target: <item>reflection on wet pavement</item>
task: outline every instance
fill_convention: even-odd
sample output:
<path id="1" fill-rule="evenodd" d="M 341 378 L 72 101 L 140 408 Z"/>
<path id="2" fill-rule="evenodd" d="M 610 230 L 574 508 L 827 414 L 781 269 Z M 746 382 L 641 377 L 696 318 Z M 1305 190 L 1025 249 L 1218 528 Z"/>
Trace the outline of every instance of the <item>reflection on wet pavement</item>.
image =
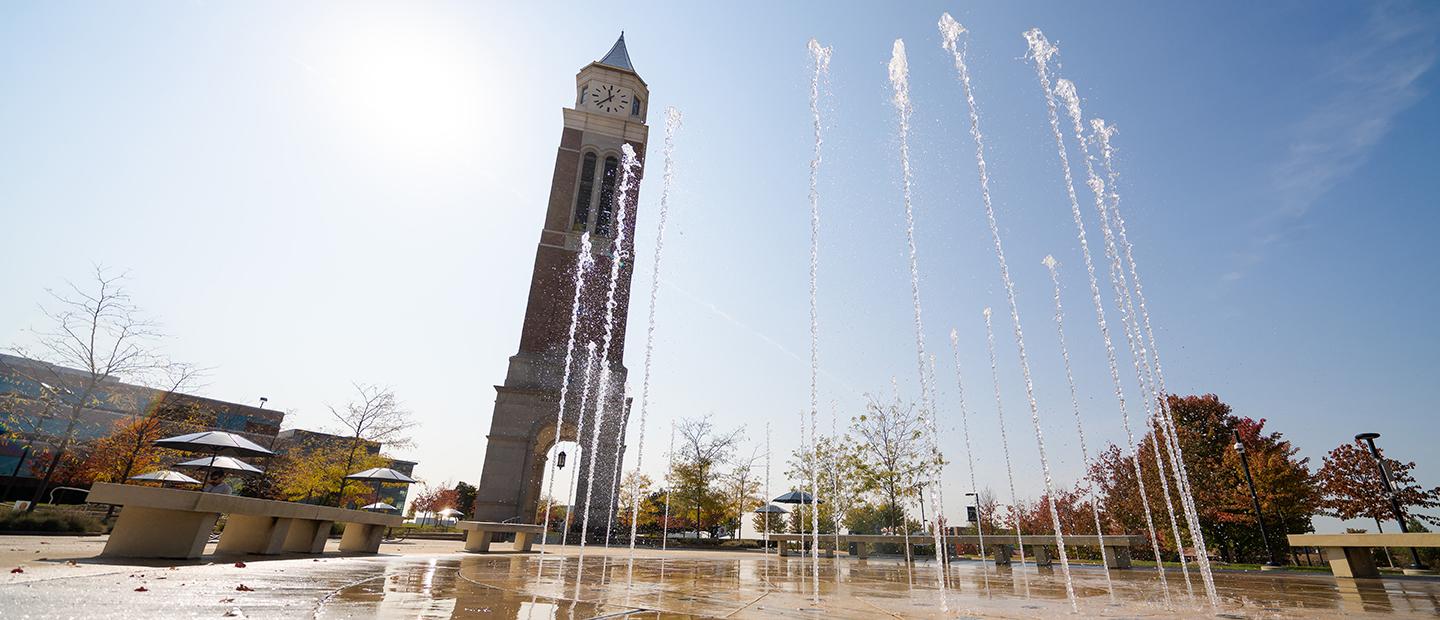
<path id="1" fill-rule="evenodd" d="M 760 557 L 729 560 L 702 558 L 637 558 L 632 561 L 622 556 L 471 556 L 389 564 L 384 574 L 341 590 L 324 602 L 318 617 L 570 619 L 604 617 L 711 617 L 754 618 L 851 617 L 1046 617 L 1070 614 L 1061 578 L 1048 569 L 981 569 L 977 562 L 964 562 L 952 567 L 943 597 L 934 565 L 919 564 L 911 571 L 899 560 L 835 560 L 822 563 L 819 603 L 812 598 L 809 562 Z M 1325 576 L 1220 573 L 1215 578 L 1226 603 L 1220 617 L 1281 618 L 1440 614 L 1440 583 L 1433 580 L 1338 580 Z M 1153 572 L 1138 570 L 1116 572 L 1112 591 L 1099 570 L 1076 570 L 1076 586 L 1083 617 L 1215 617 L 1201 599 L 1187 593 L 1178 575 L 1172 576 L 1169 606 Z"/>
<path id="2" fill-rule="evenodd" d="M 922 562 L 909 569 L 901 559 L 834 559 L 821 562 L 819 600 L 813 599 L 810 562 L 738 553 L 672 552 L 628 559 L 624 553 L 592 552 L 582 559 L 566 548 L 555 554 L 491 555 L 444 554 L 294 559 L 167 567 L 56 563 L 47 574 L 43 565 L 0 584 L 0 617 L 170 618 L 179 617 L 460 619 L 465 618 L 541 619 L 716 617 L 741 618 L 1018 618 L 1072 616 L 1060 574 L 1045 568 L 1009 569 L 965 561 L 952 565 L 942 594 L 935 565 Z M 1207 609 L 1203 596 L 1189 595 L 1179 573 L 1170 574 L 1169 601 L 1152 570 L 1115 571 L 1109 583 L 1099 568 L 1074 568 L 1081 617 L 1321 618 L 1440 615 L 1440 581 L 1432 578 L 1391 578 L 1380 580 L 1338 580 L 1325 575 L 1216 572 L 1216 584 L 1226 604 L 1220 611 Z"/>

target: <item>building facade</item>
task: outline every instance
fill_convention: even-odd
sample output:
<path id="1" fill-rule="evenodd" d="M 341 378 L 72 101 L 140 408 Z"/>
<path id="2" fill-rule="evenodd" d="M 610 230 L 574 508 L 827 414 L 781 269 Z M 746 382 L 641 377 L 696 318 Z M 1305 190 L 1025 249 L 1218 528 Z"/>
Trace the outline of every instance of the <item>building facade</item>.
<path id="1" fill-rule="evenodd" d="M 117 424 L 143 416 L 155 415 L 178 434 L 203 429 L 222 430 L 239 434 L 263 446 L 273 446 L 284 416 L 284 412 L 110 380 L 102 381 L 82 404 L 82 388 L 89 379 L 85 372 L 22 357 L 0 354 L 0 477 L 9 491 L 6 499 L 29 499 L 48 465 L 48 460 L 34 457 L 49 452 L 62 441 L 69 430 L 75 443 L 82 445 L 110 434 Z M 80 407 L 78 416 L 73 415 L 78 403 Z"/>

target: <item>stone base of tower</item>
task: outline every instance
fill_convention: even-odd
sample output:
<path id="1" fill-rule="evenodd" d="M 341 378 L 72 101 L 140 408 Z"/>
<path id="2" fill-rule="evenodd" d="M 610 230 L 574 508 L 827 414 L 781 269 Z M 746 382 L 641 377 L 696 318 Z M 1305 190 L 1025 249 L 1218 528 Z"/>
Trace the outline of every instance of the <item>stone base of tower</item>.
<path id="1" fill-rule="evenodd" d="M 576 468 L 576 508 L 572 513 L 572 528 L 577 529 L 588 505 L 592 532 L 603 531 L 618 495 L 617 465 L 623 461 L 623 430 L 628 419 L 629 402 L 622 396 L 626 371 L 622 366 L 611 372 L 613 386 L 594 453 L 594 488 L 590 488 L 591 453 L 584 448 L 567 463 L 566 474 L 558 476 L 553 489 L 542 489 L 549 452 L 556 442 L 556 417 L 563 366 L 519 354 L 511 359 L 506 385 L 494 386 L 497 393 L 483 467 L 472 518 L 483 521 L 538 523 L 544 516 L 537 513 L 540 500 L 547 492 L 561 498 L 567 497 L 568 468 Z M 579 436 L 582 373 L 575 369 L 559 440 L 590 446 L 597 412 L 593 402 L 585 412 L 584 437 Z M 596 387 L 592 385 L 592 402 Z"/>

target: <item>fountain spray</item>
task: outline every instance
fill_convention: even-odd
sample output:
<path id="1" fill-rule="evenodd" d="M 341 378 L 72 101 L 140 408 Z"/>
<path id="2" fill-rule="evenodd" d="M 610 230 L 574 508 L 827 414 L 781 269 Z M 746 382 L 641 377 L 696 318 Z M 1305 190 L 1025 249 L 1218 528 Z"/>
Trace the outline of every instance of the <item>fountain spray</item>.
<path id="1" fill-rule="evenodd" d="M 820 221 L 818 182 L 823 140 L 820 110 L 821 85 L 828 77 L 828 71 L 832 48 L 822 46 L 816 39 L 811 38 L 807 44 L 814 66 L 810 87 L 810 110 L 812 118 L 814 141 L 813 155 L 810 163 L 809 196 L 811 219 L 811 239 L 809 272 L 810 336 L 810 413 L 812 429 L 811 438 L 816 447 L 814 428 L 818 407 L 818 378 L 819 366 L 818 343 L 819 337 L 817 293 L 818 289 L 818 256 Z M 819 568 L 818 547 L 819 542 L 817 497 L 817 486 L 812 465 L 812 532 L 814 539 L 812 554 L 814 601 L 819 602 L 818 572 Z"/>
<path id="2" fill-rule="evenodd" d="M 989 595 L 988 571 L 985 565 L 985 549 L 983 526 L 984 519 L 978 486 L 976 480 L 972 446 L 968 424 L 968 415 L 964 398 L 964 384 L 961 370 L 958 337 L 957 329 L 952 328 L 950 332 L 950 339 L 955 362 L 955 370 L 957 390 L 957 399 L 972 491 L 975 495 L 977 519 L 976 524 L 979 541 L 979 549 L 981 561 L 981 572 L 987 596 Z"/>
<path id="3" fill-rule="evenodd" d="M 1049 60 L 1058 50 L 1047 41 L 1037 28 L 1024 33 L 1030 48 L 1030 57 L 1034 60 L 1039 81 L 1045 98 L 1050 125 L 1062 166 L 1063 177 L 1086 269 L 1092 300 L 1096 313 L 1098 327 L 1105 345 L 1109 369 L 1127 437 L 1127 444 L 1136 473 L 1148 530 L 1157 562 L 1157 571 L 1162 585 L 1167 606 L 1170 602 L 1168 583 L 1159 561 L 1161 557 L 1140 464 L 1126 406 L 1123 387 L 1119 374 L 1116 355 L 1105 317 L 1104 305 L 1099 290 L 1071 174 L 1069 162 L 1058 120 L 1058 116 L 1047 68 Z"/>
<path id="4" fill-rule="evenodd" d="M 996 404 L 997 416 L 1011 499 L 1011 507 L 1009 511 L 1015 532 L 1016 542 L 1020 557 L 1020 565 L 1022 572 L 1026 564 L 1021 525 L 1018 512 L 1019 502 L 1013 476 L 1013 467 L 1009 448 L 1004 416 L 997 357 L 991 318 L 992 310 L 987 306 L 983 311 L 986 329 L 987 347 L 989 357 Z"/>
<path id="5" fill-rule="evenodd" d="M 579 322 L 585 276 L 593 262 L 591 243 L 588 231 L 580 236 L 580 248 L 576 258 L 574 281 L 574 295 L 567 339 L 564 368 L 557 409 L 554 445 L 558 445 L 561 439 L 568 394 L 571 377 L 577 327 Z M 553 489 L 556 476 L 551 475 L 547 491 L 550 501 L 546 504 L 542 526 L 542 547 L 548 545 L 548 533 L 551 509 L 554 499 Z M 583 406 L 579 417 L 583 418 Z"/>
<path id="6" fill-rule="evenodd" d="M 682 114 L 672 106 L 665 109 L 666 129 L 663 154 L 664 158 L 663 186 L 660 199 L 649 306 L 649 318 L 647 330 L 641 398 L 638 449 L 636 455 L 635 476 L 639 477 L 643 461 L 651 376 L 657 304 L 660 279 L 660 269 L 670 198 L 674 177 L 674 137 L 682 122 Z M 633 559 L 638 528 L 638 511 L 641 499 L 640 494 L 636 492 L 631 509 L 631 528 L 629 546 L 630 555 Z"/>
<path id="7" fill-rule="evenodd" d="M 909 154 L 910 118 L 914 109 L 909 95 L 908 62 L 903 39 L 896 39 L 892 48 L 892 56 L 888 67 L 889 77 L 893 92 L 892 103 L 896 109 L 898 120 L 899 152 L 902 176 L 902 192 L 905 217 L 918 376 L 920 391 L 921 417 L 927 421 L 932 453 L 929 458 L 932 490 L 940 486 L 939 467 L 933 467 L 933 460 L 939 448 L 932 416 L 933 408 L 925 364 L 926 357 L 919 275 L 912 196 L 913 175 Z M 943 563 L 937 556 L 937 575 L 942 596 L 946 588 Z M 943 554 L 943 543 L 938 527 L 932 533 L 937 554 Z M 936 514 L 937 523 L 942 515 Z"/>
<path id="8" fill-rule="evenodd" d="M 581 553 L 584 550 L 590 517 L 590 508 L 593 503 L 592 494 L 600 433 L 608 411 L 609 392 L 612 386 L 610 351 L 614 332 L 614 316 L 618 305 L 616 294 L 622 263 L 629 254 L 626 249 L 627 233 L 626 216 L 632 205 L 626 204 L 632 193 L 639 164 L 633 147 L 627 142 L 622 148 L 622 178 L 616 199 L 619 207 L 616 211 L 615 237 L 612 243 L 609 283 L 607 294 L 606 312 L 600 359 L 600 378 L 597 393 L 597 409 L 595 425 L 592 431 L 586 498 L 581 535 Z"/>
<path id="9" fill-rule="evenodd" d="M 1137 350 L 1137 332 L 1132 320 L 1132 309 L 1124 302 L 1128 297 L 1128 288 L 1109 224 L 1105 203 L 1106 190 L 1104 181 L 1099 178 L 1094 169 L 1094 160 L 1084 135 L 1079 97 L 1073 83 L 1063 78 L 1057 80 L 1054 91 L 1063 103 L 1070 119 L 1084 159 L 1088 186 L 1094 198 L 1099 217 L 1110 279 L 1115 296 L 1115 303 L 1121 315 L 1122 325 L 1133 363 L 1139 392 L 1143 395 L 1148 391 L 1142 342 Z M 1155 440 L 1152 445 L 1161 484 L 1162 496 L 1177 550 L 1184 548 L 1171 497 L 1169 480 L 1164 472 L 1165 462 L 1158 447 L 1164 432 L 1156 425 Z M 1179 556 L 1184 580 L 1188 593 L 1193 596 L 1188 564 L 1181 552 Z M 1145 397 L 1143 401 L 1147 419 L 1154 424 L 1157 420 L 1150 397 Z"/>
<path id="10" fill-rule="evenodd" d="M 1068 387 L 1072 403 L 1072 410 L 1084 466 L 1088 469 L 1091 463 L 1078 400 L 1078 392 L 1073 374 L 1070 355 L 1064 329 L 1064 313 L 1057 267 L 1058 263 L 1052 255 L 1048 255 L 1041 261 L 1049 273 L 1054 287 L 1055 323 Z M 1113 601 L 1114 595 L 1113 583 L 1109 572 L 1108 559 L 1105 555 L 1104 533 L 1100 515 L 1100 496 L 1096 494 L 1092 482 L 1088 490 L 1097 536 L 1100 544 L 1102 564 L 1105 570 L 1107 588 Z"/>
<path id="11" fill-rule="evenodd" d="M 589 341 L 586 346 L 587 351 L 580 406 L 578 415 L 579 421 L 576 438 L 577 447 L 583 439 L 586 423 L 586 413 L 589 407 L 592 382 L 596 373 L 596 345 L 595 341 Z M 562 546 L 568 544 L 568 534 L 574 509 L 573 505 L 566 512 L 564 526 L 562 532 Z M 571 467 L 571 477 L 568 484 L 570 497 L 575 499 L 577 490 L 575 476 L 579 466 Z"/>
<path id="12" fill-rule="evenodd" d="M 671 483 L 667 481 L 664 505 L 664 511 L 662 525 L 662 551 L 666 550 L 668 543 L 668 520 L 670 512 L 671 488 Z M 669 463 L 667 473 L 674 470 L 673 450 L 675 435 L 675 430 L 673 418 L 670 425 L 670 443 L 667 452 L 667 459 Z"/>
<path id="13" fill-rule="evenodd" d="M 1182 491 L 1180 495 L 1189 522 L 1198 524 L 1198 515 L 1184 460 L 1183 452 L 1169 407 L 1168 395 L 1155 337 L 1136 264 L 1133 257 L 1133 246 L 1127 238 L 1124 219 L 1119 209 L 1119 194 L 1115 189 L 1117 176 L 1112 163 L 1112 150 L 1109 141 L 1114 129 L 1106 128 L 1102 119 L 1094 119 L 1091 124 L 1095 136 L 1102 146 L 1102 154 L 1110 188 L 1110 211 L 1114 220 L 1116 233 L 1123 249 L 1139 310 L 1139 318 L 1143 323 L 1146 340 L 1141 342 L 1140 349 L 1143 357 L 1146 350 L 1143 344 L 1148 341 L 1151 356 L 1146 361 L 1147 371 L 1153 376 L 1152 387 L 1158 411 L 1158 418 L 1167 440 L 1167 449 L 1171 451 L 1171 465 Z M 1192 542 L 1196 549 L 1207 549 L 1202 529 L 1196 527 L 1191 529 Z M 1203 576 L 1209 576 L 1211 572 L 1207 554 L 1196 554 Z M 1127 288 L 1126 305 L 1130 308 L 1132 322 L 1136 321 L 1134 306 L 1129 297 Z M 1216 598 L 1212 596 L 1212 604 L 1218 604 Z M 1139 324 L 1135 326 L 1138 341 Z"/>
<path id="14" fill-rule="evenodd" d="M 940 18 L 939 27 L 944 39 L 942 46 L 951 52 L 964 89 L 969 114 L 970 130 L 976 149 L 976 159 L 983 202 L 1001 278 L 1005 291 L 1028 405 L 1046 490 L 1047 504 L 1051 518 L 1056 545 L 1065 579 L 1067 597 L 1073 609 L 1078 610 L 1078 604 L 1074 591 L 1062 526 L 1054 499 L 1054 484 L 1041 424 L 1039 407 L 1034 391 L 1034 385 L 1025 345 L 1015 286 L 1009 272 L 989 189 L 988 171 L 984 156 L 984 143 L 979 126 L 979 114 L 971 85 L 965 46 L 957 45 L 959 36 L 967 30 L 946 13 Z"/>

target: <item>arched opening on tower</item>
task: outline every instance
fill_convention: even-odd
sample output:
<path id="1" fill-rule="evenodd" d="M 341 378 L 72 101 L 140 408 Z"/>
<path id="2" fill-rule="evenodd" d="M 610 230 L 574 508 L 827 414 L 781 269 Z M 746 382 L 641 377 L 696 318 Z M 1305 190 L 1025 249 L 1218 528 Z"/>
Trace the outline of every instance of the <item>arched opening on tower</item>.
<path id="1" fill-rule="evenodd" d="M 585 482 L 577 477 L 585 454 L 579 443 L 572 441 L 562 441 L 552 446 L 546 453 L 546 466 L 541 484 L 542 493 L 551 493 L 557 506 L 569 507 L 574 505 L 577 487 Z M 560 465 L 562 452 L 564 456 L 563 468 Z M 543 494 L 541 507 L 543 508 Z"/>

